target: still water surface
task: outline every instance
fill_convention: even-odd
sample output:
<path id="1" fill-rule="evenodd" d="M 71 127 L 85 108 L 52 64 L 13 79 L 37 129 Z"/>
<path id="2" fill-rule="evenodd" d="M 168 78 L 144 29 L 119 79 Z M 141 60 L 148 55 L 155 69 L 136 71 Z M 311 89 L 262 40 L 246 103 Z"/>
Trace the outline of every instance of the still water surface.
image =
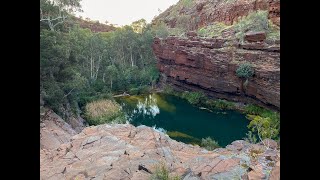
<path id="1" fill-rule="evenodd" d="M 201 138 L 210 137 L 218 141 L 220 146 L 224 147 L 235 140 L 243 139 L 248 131 L 247 126 L 249 122 L 244 115 L 239 112 L 231 110 L 215 110 L 211 112 L 207 110 L 196 107 L 190 104 L 185 100 L 178 97 L 164 94 L 156 93 L 145 95 L 120 97 L 115 100 L 120 103 L 127 116 L 127 120 L 132 124 L 136 126 L 143 125 L 154 127 L 159 130 L 164 131 L 173 139 L 186 143 L 199 144 L 201 140 Z"/>

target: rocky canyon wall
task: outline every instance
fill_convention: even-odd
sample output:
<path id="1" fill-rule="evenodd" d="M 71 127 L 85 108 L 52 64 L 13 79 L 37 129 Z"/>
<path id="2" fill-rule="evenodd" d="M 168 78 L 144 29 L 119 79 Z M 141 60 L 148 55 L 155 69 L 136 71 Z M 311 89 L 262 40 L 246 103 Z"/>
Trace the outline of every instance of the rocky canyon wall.
<path id="1" fill-rule="evenodd" d="M 172 28 L 176 27 L 178 20 L 180 16 L 190 16 L 191 30 L 194 30 L 208 25 L 214 22 L 222 22 L 227 25 L 231 25 L 238 21 L 238 18 L 246 16 L 251 12 L 259 10 L 263 10 L 268 11 L 269 17 L 268 17 L 272 22 L 278 26 L 280 26 L 280 0 L 197 0 L 193 1 L 191 6 L 187 6 L 181 1 L 176 4 L 165 11 L 153 20 L 153 22 L 161 21 L 165 22 L 168 26 Z"/>
<path id="2" fill-rule="evenodd" d="M 154 38 L 153 49 L 154 53 L 157 58 L 157 65 L 166 82 L 172 85 L 175 89 L 182 90 L 201 91 L 214 98 L 220 98 L 235 101 L 239 101 L 248 103 L 252 103 L 277 110 L 280 110 L 280 41 L 270 42 L 266 41 L 256 42 L 248 42 L 241 44 L 234 40 L 219 38 L 202 38 L 189 34 L 188 38 L 180 38 L 171 36 L 165 39 Z M 253 66 L 255 72 L 253 77 L 248 79 L 248 83 L 244 88 L 243 83 L 245 82 L 236 75 L 236 70 L 243 62 L 250 62 Z M 253 36 L 253 38 L 260 36 Z"/>

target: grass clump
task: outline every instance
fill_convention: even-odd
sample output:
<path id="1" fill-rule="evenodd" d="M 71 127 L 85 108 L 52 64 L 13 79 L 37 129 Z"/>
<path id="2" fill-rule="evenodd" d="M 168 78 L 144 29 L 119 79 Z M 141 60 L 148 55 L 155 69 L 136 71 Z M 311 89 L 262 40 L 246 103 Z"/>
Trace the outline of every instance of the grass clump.
<path id="1" fill-rule="evenodd" d="M 171 175 L 170 174 L 169 170 L 168 169 L 165 165 L 164 163 L 159 163 L 161 164 L 156 165 L 156 167 L 155 171 L 150 178 L 150 180 L 179 180 L 182 178 L 176 175 L 175 176 Z"/>
<path id="2" fill-rule="evenodd" d="M 219 22 L 216 22 L 211 25 L 200 28 L 197 33 L 198 33 L 199 36 L 206 37 L 219 37 L 221 36 L 223 31 L 228 29 L 232 27 L 233 26 L 228 26 L 223 23 Z"/>
<path id="3" fill-rule="evenodd" d="M 121 106 L 117 103 L 114 101 L 106 99 L 102 99 L 104 100 L 99 100 L 88 103 L 85 107 L 85 116 L 87 120 L 90 125 L 95 125 L 107 123 L 111 122 L 115 120 L 118 123 L 124 122 L 124 116 L 122 112 L 121 111 Z"/>
<path id="4" fill-rule="evenodd" d="M 185 99 L 190 103 L 194 105 L 198 104 L 202 104 L 200 103 L 205 102 L 206 98 L 206 96 L 201 92 L 189 92 L 185 91 L 187 92 L 183 92 L 181 96 L 181 97 Z"/>
<path id="5" fill-rule="evenodd" d="M 249 104 L 245 106 L 244 110 L 246 114 L 257 115 L 259 115 L 265 112 L 266 110 L 264 108 L 251 104 Z"/>
<path id="6" fill-rule="evenodd" d="M 252 31 L 256 32 L 258 31 L 262 31 L 266 32 L 267 39 L 274 40 L 279 40 L 280 38 L 280 28 L 275 25 L 268 19 L 268 11 L 264 11 L 261 10 L 254 12 L 248 14 L 247 16 L 240 19 L 239 22 L 234 25 L 234 29 L 236 33 L 236 37 L 242 42 L 244 41 L 244 36 L 246 32 Z"/>
<path id="7" fill-rule="evenodd" d="M 264 152 L 262 149 L 250 149 L 249 152 L 249 156 L 254 159 L 255 159 L 261 154 Z"/>
<path id="8" fill-rule="evenodd" d="M 200 145 L 206 149 L 211 151 L 215 149 L 220 147 L 220 146 L 217 141 L 216 141 L 213 139 L 209 137 L 205 138 L 202 138 L 201 143 Z"/>
<path id="9" fill-rule="evenodd" d="M 265 32 L 269 31 L 269 30 L 268 11 L 264 11 L 258 10 L 260 11 L 253 12 L 242 18 L 239 22 L 234 25 L 234 28 L 236 33 L 236 37 L 242 42 L 244 41 L 244 35 L 246 32 L 253 31 L 265 31 Z"/>
<path id="10" fill-rule="evenodd" d="M 207 106 L 211 109 L 217 108 L 218 109 L 224 110 L 229 109 L 233 109 L 235 108 L 235 104 L 233 102 L 225 101 L 227 100 L 218 99 L 216 100 L 207 100 L 206 102 Z"/>

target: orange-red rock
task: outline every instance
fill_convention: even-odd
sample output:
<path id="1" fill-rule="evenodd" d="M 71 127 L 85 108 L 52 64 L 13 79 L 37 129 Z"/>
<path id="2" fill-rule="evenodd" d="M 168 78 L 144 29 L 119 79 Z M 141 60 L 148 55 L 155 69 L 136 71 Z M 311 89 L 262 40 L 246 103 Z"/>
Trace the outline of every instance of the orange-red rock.
<path id="1" fill-rule="evenodd" d="M 155 38 L 153 46 L 154 53 L 157 58 L 157 66 L 161 73 L 165 75 L 167 83 L 172 84 L 175 89 L 180 90 L 201 91 L 214 98 L 221 98 L 235 101 L 239 101 L 256 104 L 280 110 L 280 45 L 272 42 L 262 42 L 246 43 L 239 45 L 230 40 L 225 39 L 203 38 L 194 37 L 186 38 L 170 37 L 162 40 Z M 240 64 L 246 62 L 252 63 L 255 72 L 253 77 L 248 79 L 247 88 L 243 87 L 243 80 L 236 76 L 236 70 Z"/>

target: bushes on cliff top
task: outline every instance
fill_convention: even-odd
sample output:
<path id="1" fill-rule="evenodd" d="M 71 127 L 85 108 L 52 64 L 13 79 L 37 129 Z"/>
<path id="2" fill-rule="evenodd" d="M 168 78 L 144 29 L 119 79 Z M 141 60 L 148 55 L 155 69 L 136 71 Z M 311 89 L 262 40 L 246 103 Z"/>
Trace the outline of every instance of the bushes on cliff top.
<path id="1" fill-rule="evenodd" d="M 239 38 L 240 42 L 243 42 L 245 33 L 251 31 L 263 31 L 268 32 L 270 29 L 268 17 L 268 11 L 262 11 L 261 10 L 254 12 L 250 13 L 245 17 L 239 20 L 239 22 L 234 25 L 234 28 L 236 33 L 236 37 Z"/>
<path id="2" fill-rule="evenodd" d="M 198 30 L 198 34 L 199 36 L 208 37 L 217 37 L 221 36 L 223 31 L 228 29 L 232 27 L 233 26 L 228 26 L 221 22 L 215 22 L 211 25 L 203 27 Z"/>
<path id="3" fill-rule="evenodd" d="M 169 33 L 167 25 L 163 22 L 162 21 L 156 24 L 156 25 L 152 27 L 152 30 L 156 37 L 163 38 L 165 38 L 169 36 Z"/>
<path id="4" fill-rule="evenodd" d="M 220 147 L 218 143 L 218 142 L 213 139 L 209 137 L 205 138 L 202 138 L 201 143 L 201 147 L 203 147 L 208 150 L 210 150 L 210 151 Z"/>
<path id="5" fill-rule="evenodd" d="M 85 108 L 85 116 L 87 120 L 90 125 L 95 125 L 102 124 L 114 121 L 117 121 L 117 123 L 122 123 L 125 121 L 123 113 L 121 111 L 121 106 L 117 103 L 111 100 L 105 99 L 101 100 L 95 101 L 87 104 Z"/>

